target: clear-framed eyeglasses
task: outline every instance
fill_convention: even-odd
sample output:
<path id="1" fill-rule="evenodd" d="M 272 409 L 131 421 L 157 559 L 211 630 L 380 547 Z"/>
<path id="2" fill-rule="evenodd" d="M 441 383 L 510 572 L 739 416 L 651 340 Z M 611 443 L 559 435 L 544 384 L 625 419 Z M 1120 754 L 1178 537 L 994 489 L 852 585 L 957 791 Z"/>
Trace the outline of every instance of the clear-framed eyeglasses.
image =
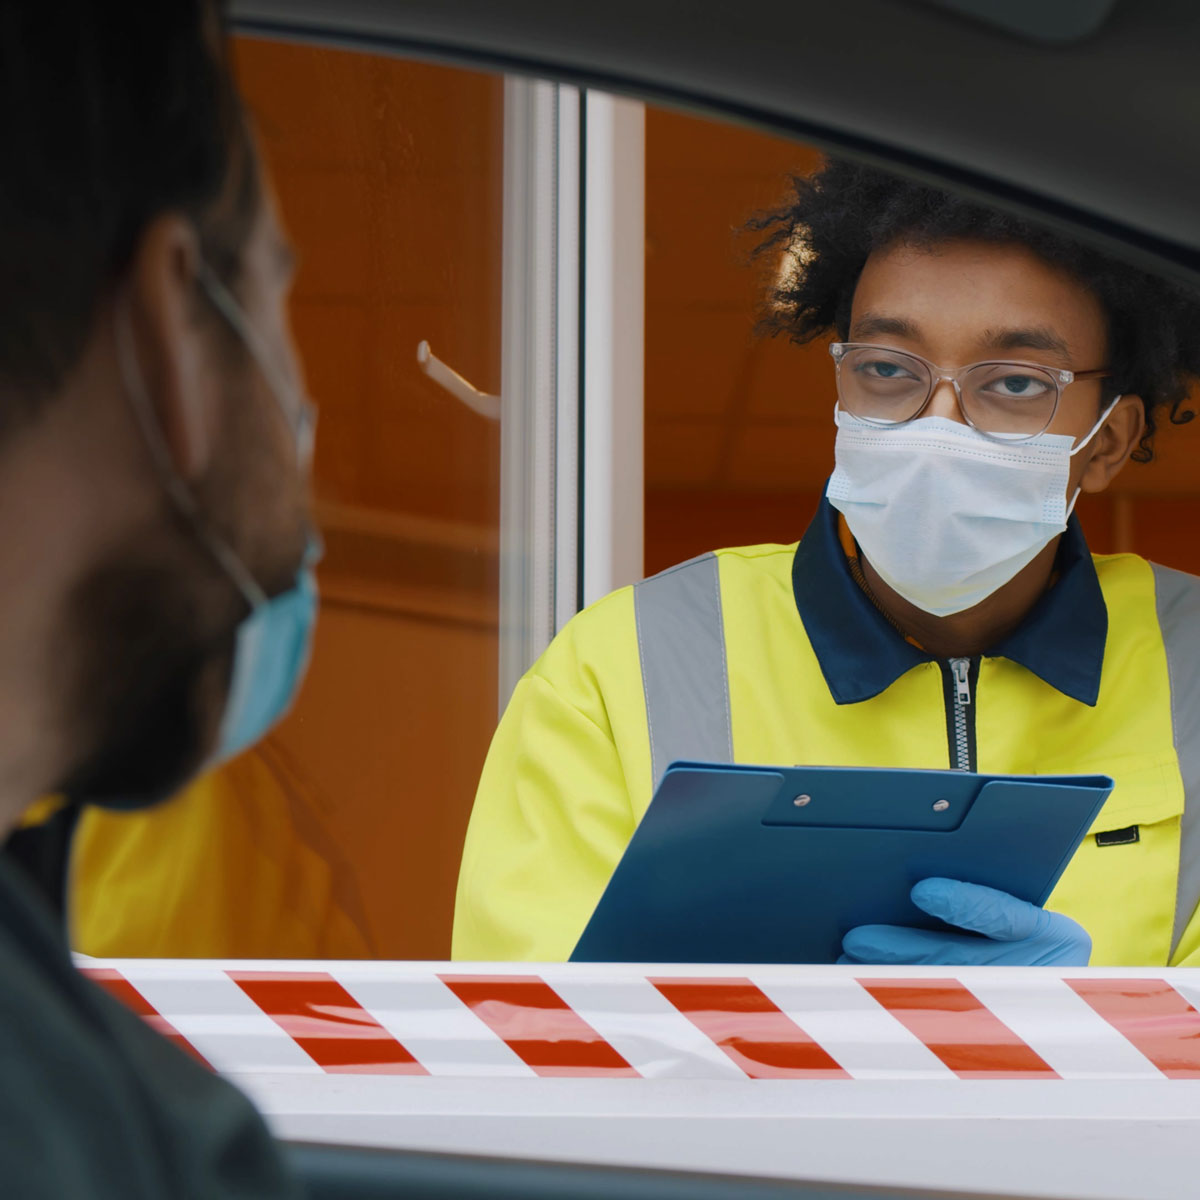
<path id="1" fill-rule="evenodd" d="M 1026 441 L 1045 431 L 1053 421 L 1063 390 L 1074 382 L 1110 377 L 1109 369 L 1074 371 L 1013 360 L 982 361 L 953 370 L 936 365 L 921 356 L 883 346 L 859 343 L 834 343 L 829 347 L 835 363 L 840 409 L 868 423 L 883 426 L 904 425 L 920 416 L 940 382 L 952 384 L 964 420 L 981 435 L 1002 442 Z"/>

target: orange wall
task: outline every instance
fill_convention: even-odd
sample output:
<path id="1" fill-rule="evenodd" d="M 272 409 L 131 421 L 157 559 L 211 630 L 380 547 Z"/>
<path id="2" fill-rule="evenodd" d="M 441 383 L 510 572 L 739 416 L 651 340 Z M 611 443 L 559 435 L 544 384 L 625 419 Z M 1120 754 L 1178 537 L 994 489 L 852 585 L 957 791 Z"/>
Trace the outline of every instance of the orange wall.
<path id="1" fill-rule="evenodd" d="M 496 77 L 370 55 L 244 40 L 237 46 L 241 78 L 301 263 L 292 311 L 312 394 L 321 407 L 315 486 L 327 552 L 321 571 L 323 608 L 310 675 L 292 716 L 275 736 L 305 773 L 326 832 L 354 871 L 376 950 L 383 957 L 446 957 L 461 839 L 496 716 L 496 625 L 499 429 L 445 395 L 418 370 L 414 351 L 421 340 L 483 390 L 499 391 L 502 82 Z"/>

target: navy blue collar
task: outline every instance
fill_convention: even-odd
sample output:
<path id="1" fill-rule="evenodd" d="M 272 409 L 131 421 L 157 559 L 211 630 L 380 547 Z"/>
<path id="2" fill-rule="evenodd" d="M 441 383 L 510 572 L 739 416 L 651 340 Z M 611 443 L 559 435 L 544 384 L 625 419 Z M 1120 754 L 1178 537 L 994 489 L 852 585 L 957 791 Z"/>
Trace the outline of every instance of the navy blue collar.
<path id="1" fill-rule="evenodd" d="M 839 704 L 857 703 L 878 695 L 912 667 L 934 659 L 899 634 L 852 577 L 838 534 L 838 514 L 824 497 L 819 509 L 796 551 L 792 574 L 795 603 L 833 698 Z M 989 657 L 1004 657 L 1018 663 L 1067 696 L 1093 707 L 1097 702 L 1107 635 L 1107 610 L 1095 568 L 1077 519 L 1072 515 L 1059 546 L 1056 583 L 1044 593 L 1019 628 L 985 653 Z"/>

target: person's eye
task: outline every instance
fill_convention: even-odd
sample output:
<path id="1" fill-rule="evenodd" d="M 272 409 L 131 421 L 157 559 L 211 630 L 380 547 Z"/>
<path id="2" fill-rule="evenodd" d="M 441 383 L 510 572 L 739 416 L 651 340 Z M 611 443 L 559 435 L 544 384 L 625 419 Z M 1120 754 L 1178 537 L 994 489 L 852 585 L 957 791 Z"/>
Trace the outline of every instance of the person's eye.
<path id="1" fill-rule="evenodd" d="M 856 372 L 878 379 L 911 379 L 916 377 L 901 364 L 892 360 L 870 360 L 859 364 L 856 368 Z"/>
<path id="2" fill-rule="evenodd" d="M 1015 373 L 1001 376 L 993 380 L 990 384 L 988 390 L 1005 397 L 1032 398 L 1041 398 L 1052 388 L 1046 380 L 1036 376 Z"/>

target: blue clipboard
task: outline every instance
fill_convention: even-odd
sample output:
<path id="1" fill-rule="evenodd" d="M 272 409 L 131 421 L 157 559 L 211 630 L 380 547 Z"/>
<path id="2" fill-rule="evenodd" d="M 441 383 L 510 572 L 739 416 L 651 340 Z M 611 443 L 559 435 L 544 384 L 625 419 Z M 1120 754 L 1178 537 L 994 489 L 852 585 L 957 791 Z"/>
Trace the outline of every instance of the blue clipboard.
<path id="1" fill-rule="evenodd" d="M 804 766 L 770 767 L 696 763 L 671 764 L 572 955 L 572 961 L 827 963 L 837 961 L 843 935 L 855 925 L 879 923 L 945 928 L 911 903 L 909 889 L 924 877 L 941 876 L 995 887 L 1038 905 L 1044 903 L 1114 787 L 1108 776 L 988 776 L 955 771 Z"/>

